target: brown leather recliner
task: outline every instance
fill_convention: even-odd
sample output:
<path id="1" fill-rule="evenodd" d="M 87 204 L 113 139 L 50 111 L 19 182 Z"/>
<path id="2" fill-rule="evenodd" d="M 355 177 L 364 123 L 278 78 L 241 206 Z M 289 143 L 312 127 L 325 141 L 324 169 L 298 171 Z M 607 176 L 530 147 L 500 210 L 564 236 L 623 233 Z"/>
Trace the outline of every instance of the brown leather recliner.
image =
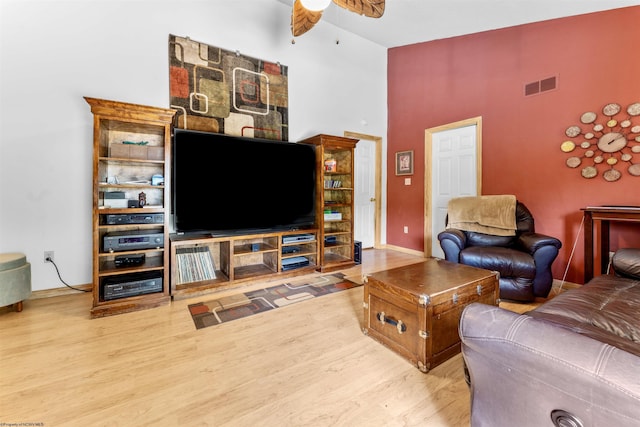
<path id="1" fill-rule="evenodd" d="M 493 306 L 476 303 L 469 304 L 462 313 L 459 325 L 463 358 L 468 369 L 471 388 L 471 426 L 511 427 L 567 426 L 580 427 L 613 426 L 618 427 L 638 427 L 640 418 L 640 316 L 640 248 L 617 249 L 612 259 L 613 274 L 603 274 L 595 277 L 586 284 L 563 292 L 531 311 L 521 314 Z"/>
<path id="2" fill-rule="evenodd" d="M 537 297 L 547 297 L 553 282 L 551 267 L 562 245 L 557 238 L 541 234 L 535 232 L 534 218 L 526 206 L 518 200 L 515 211 L 517 230 L 515 236 L 498 236 L 455 229 L 447 229 L 439 234 L 438 238 L 446 260 L 498 272 L 500 276 L 500 298 L 523 302 L 533 301 Z"/>

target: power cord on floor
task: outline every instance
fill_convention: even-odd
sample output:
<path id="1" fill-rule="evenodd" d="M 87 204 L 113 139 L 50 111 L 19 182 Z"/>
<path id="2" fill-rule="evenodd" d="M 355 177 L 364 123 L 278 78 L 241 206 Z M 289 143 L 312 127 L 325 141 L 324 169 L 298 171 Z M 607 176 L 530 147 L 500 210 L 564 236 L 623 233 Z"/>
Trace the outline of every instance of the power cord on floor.
<path id="1" fill-rule="evenodd" d="M 56 264 L 50 257 L 46 258 L 46 261 L 51 263 L 54 267 L 60 280 L 63 284 L 71 289 L 82 292 L 90 292 L 93 290 L 89 289 L 82 289 L 76 288 L 66 283 L 62 278 L 60 274 L 60 272 Z"/>

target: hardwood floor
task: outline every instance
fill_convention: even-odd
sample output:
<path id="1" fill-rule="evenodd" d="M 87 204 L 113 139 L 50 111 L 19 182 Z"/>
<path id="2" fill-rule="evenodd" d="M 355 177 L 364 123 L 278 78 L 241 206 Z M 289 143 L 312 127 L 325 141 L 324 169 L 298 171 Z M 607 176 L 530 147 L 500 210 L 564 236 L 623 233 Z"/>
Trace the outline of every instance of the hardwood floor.
<path id="1" fill-rule="evenodd" d="M 20 314 L 0 308 L 0 423 L 41 423 L 45 426 L 140 426 L 144 425 L 165 426 L 469 426 L 469 392 L 463 378 L 461 355 L 456 356 L 425 375 L 394 353 L 362 333 L 362 287 L 196 331 L 186 305 L 208 298 L 175 301 L 166 307 L 90 320 L 91 295 L 83 294 L 28 300 Z M 364 250 L 363 264 L 343 272 L 351 277 L 421 261 L 422 257 L 389 250 Z M 533 306 L 515 304 L 513 309 L 523 311 Z"/>

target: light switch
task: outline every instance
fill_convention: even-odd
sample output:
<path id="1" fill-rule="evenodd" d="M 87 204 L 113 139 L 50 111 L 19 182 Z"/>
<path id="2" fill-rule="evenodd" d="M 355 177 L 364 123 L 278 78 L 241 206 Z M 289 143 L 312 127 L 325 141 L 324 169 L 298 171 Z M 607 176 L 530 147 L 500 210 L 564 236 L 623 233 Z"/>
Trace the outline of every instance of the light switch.
<path id="1" fill-rule="evenodd" d="M 404 183 L 406 186 L 411 185 L 411 179 L 412 178 L 408 177 L 406 179 L 405 177 Z"/>

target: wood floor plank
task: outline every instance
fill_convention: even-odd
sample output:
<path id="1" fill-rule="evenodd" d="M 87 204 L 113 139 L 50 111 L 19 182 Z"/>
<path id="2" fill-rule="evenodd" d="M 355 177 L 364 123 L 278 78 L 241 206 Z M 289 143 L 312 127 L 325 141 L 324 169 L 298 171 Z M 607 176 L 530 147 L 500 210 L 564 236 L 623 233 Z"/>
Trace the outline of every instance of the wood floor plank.
<path id="1" fill-rule="evenodd" d="M 189 300 L 174 301 L 169 306 L 90 320 L 91 295 L 82 294 L 27 300 L 21 313 L 0 308 L 0 423 L 40 422 L 47 426 L 85 426 L 89 425 L 136 426 L 403 426 L 421 425 L 454 427 L 469 425 L 469 392 L 463 378 L 462 357 L 458 355 L 425 374 L 396 354 L 363 334 L 363 287 L 347 290 L 197 331 L 187 308 L 189 304 L 216 298 L 222 295 L 208 295 Z M 364 250 L 362 264 L 343 272 L 356 280 L 370 273 L 422 261 L 422 257 L 391 250 Z M 246 285 L 243 291 L 268 285 L 263 282 Z M 515 310 L 531 309 L 531 305 L 520 305 Z"/>

